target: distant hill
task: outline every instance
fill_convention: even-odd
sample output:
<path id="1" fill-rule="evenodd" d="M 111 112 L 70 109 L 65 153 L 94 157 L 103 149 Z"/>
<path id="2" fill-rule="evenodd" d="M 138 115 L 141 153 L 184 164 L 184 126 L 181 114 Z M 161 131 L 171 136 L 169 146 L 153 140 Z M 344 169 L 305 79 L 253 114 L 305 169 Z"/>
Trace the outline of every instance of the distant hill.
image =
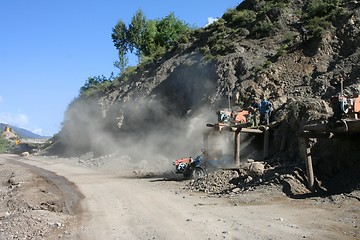
<path id="1" fill-rule="evenodd" d="M 9 126 L 12 130 L 12 131 L 18 135 L 22 138 L 27 138 L 42 139 L 49 138 L 48 136 L 44 136 L 36 134 L 28 130 L 21 128 L 20 128 L 10 125 L 2 123 L 0 123 L 0 131 L 3 132 L 6 126 Z"/>

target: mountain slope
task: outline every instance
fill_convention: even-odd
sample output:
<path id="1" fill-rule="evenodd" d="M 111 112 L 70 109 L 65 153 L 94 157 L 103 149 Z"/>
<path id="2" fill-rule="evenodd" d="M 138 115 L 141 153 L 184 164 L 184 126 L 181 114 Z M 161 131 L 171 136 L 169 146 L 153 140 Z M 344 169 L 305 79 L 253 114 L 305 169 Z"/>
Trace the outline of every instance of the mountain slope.
<path id="1" fill-rule="evenodd" d="M 104 92 L 99 92 L 91 97 L 81 97 L 70 105 L 64 125 L 64 133 L 67 128 L 80 133 L 92 132 L 99 127 L 102 131 L 107 129 L 119 131 L 133 131 L 146 122 L 170 124 L 177 117 L 190 118 L 205 106 L 215 110 L 228 105 L 228 92 L 231 96 L 232 105 L 244 107 L 252 96 L 264 95 L 272 100 L 277 110 L 282 108 L 289 97 L 298 97 L 327 99 L 339 92 L 339 79 L 344 78 L 345 92 L 355 94 L 359 83 L 360 36 L 359 31 L 359 4 L 344 3 L 336 7 L 342 12 L 337 15 L 334 23 L 326 22 L 332 26 L 323 30 L 321 37 L 310 34 L 307 41 L 301 42 L 301 30 L 303 10 L 310 1 L 260 1 L 248 0 L 241 3 L 237 8 L 225 13 L 222 19 L 206 28 L 196 30 L 187 42 L 180 43 L 175 49 L 157 62 L 138 66 L 128 81 L 118 77 Z M 241 17 L 247 12 L 252 12 L 249 17 Z M 239 24 L 240 19 L 248 24 Z M 83 108 L 83 103 L 89 108 Z"/>
<path id="2" fill-rule="evenodd" d="M 14 133 L 18 135 L 22 138 L 42 139 L 44 139 L 49 138 L 49 137 L 38 135 L 40 134 L 36 134 L 28 130 L 21 128 L 20 128 L 6 124 L 2 123 L 0 123 L 0 128 L 2 132 L 7 126 L 11 128 Z"/>

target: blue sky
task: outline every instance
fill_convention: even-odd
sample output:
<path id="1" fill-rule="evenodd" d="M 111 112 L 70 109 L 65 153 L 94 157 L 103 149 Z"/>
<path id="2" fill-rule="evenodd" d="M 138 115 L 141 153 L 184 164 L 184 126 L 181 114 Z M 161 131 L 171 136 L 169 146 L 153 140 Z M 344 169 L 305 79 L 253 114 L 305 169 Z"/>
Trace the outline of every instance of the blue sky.
<path id="1" fill-rule="evenodd" d="M 111 39 L 111 33 L 112 29 L 120 19 L 128 25 L 134 13 L 141 7 L 147 19 L 163 18 L 171 12 L 177 17 L 193 26 L 201 27 L 205 25 L 209 18 L 221 17 L 225 11 L 236 6 L 242 0 L 183 0 L 179 1 L 161 0 L 134 0 L 130 1 L 118 0 L 0 0 L 0 11 L 0 122 L 21 127 L 42 135 L 51 136 L 60 130 L 63 117 L 69 103 L 78 96 L 79 90 L 84 84 L 88 77 L 102 75 L 109 77 L 112 71 L 118 75 L 118 70 L 112 65 L 117 59 L 117 53 Z"/>

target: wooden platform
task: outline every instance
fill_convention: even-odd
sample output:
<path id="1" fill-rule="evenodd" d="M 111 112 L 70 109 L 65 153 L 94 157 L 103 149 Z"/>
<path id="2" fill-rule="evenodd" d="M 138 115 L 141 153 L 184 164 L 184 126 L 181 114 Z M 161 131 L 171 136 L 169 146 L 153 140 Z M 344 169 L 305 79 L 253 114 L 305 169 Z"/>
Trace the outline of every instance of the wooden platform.
<path id="1" fill-rule="evenodd" d="M 263 158 L 266 159 L 269 154 L 270 134 L 270 130 L 276 127 L 279 124 L 276 122 L 272 122 L 271 124 L 267 125 L 251 126 L 251 123 L 233 124 L 223 124 L 219 123 L 215 124 L 207 124 L 207 127 L 211 127 L 212 130 L 204 133 L 204 145 L 205 149 L 208 149 L 208 138 L 210 137 L 211 133 L 218 132 L 220 133 L 225 131 L 229 132 L 234 133 L 234 157 L 236 166 L 240 166 L 240 143 L 241 145 L 240 137 L 240 133 L 259 134 L 263 134 L 264 141 L 263 142 Z"/>

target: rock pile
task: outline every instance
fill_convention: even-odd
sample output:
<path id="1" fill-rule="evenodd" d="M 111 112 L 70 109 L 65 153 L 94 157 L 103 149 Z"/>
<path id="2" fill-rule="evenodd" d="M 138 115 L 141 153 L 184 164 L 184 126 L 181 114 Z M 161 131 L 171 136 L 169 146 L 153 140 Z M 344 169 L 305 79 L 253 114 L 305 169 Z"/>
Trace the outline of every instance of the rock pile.
<path id="1" fill-rule="evenodd" d="M 251 160 L 246 163 L 240 168 L 236 170 L 219 170 L 208 174 L 203 178 L 193 180 L 184 188 L 191 191 L 195 191 L 208 193 L 213 194 L 224 194 L 232 192 L 233 193 L 239 192 L 247 188 L 247 184 L 252 184 L 256 182 L 264 182 L 261 179 L 265 171 L 265 165 L 261 162 L 255 162 Z"/>
<path id="2" fill-rule="evenodd" d="M 198 179 L 196 180 L 192 180 L 186 187 L 185 185 L 185 189 L 192 191 L 197 191 L 214 194 L 218 194 L 222 193 L 227 190 L 235 187 L 236 185 L 232 184 L 230 181 L 239 177 L 239 172 L 238 172 L 234 170 L 221 170 L 211 173 L 210 173 L 203 178 Z"/>

